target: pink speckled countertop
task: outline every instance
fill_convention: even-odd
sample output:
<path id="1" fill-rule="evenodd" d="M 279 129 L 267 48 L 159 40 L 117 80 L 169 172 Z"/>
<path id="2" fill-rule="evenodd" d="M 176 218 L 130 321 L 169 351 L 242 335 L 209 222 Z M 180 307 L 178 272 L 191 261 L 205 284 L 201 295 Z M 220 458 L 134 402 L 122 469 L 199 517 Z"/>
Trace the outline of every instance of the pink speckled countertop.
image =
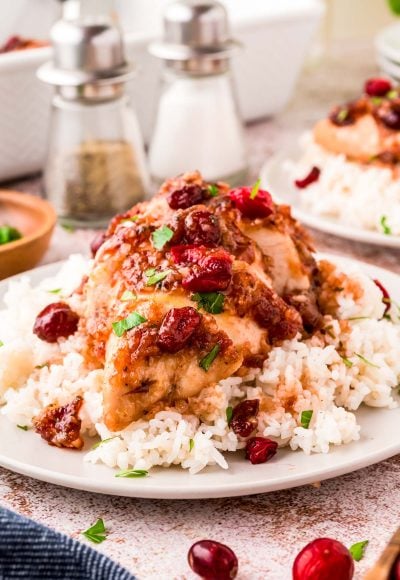
<path id="1" fill-rule="evenodd" d="M 75 537 L 99 517 L 103 517 L 110 531 L 107 541 L 95 548 L 118 561 L 144 580 L 193 579 L 186 561 L 187 550 L 194 541 L 204 538 L 213 538 L 226 543 L 234 549 L 240 561 L 239 580 L 285 580 L 291 578 L 291 565 L 295 556 L 304 544 L 317 537 L 328 536 L 336 538 L 348 545 L 367 538 L 370 542 L 365 558 L 357 564 L 355 578 L 360 579 L 375 560 L 400 522 L 400 458 L 396 457 L 366 469 L 322 483 L 320 487 L 311 486 L 250 497 L 194 501 L 171 501 L 139 500 L 104 496 L 66 489 L 37 481 L 0 469 L 0 495 L 2 504 L 51 527 Z M 324 66 L 304 73 L 294 100 L 288 110 L 277 119 L 252 125 L 247 130 L 253 178 L 269 155 L 292 140 L 305 128 L 325 112 L 330 104 L 348 99 L 359 90 L 363 79 L 374 72 L 371 49 L 358 45 L 335 53 Z M 400 252 L 355 243 L 315 232 L 317 249 L 349 255 L 400 272 Z M 44 262 L 49 262 L 64 258 L 71 252 L 86 251 L 92 232 L 69 233 L 59 228 Z M 38 192 L 40 182 L 36 179 L 12 184 L 12 187 Z"/>

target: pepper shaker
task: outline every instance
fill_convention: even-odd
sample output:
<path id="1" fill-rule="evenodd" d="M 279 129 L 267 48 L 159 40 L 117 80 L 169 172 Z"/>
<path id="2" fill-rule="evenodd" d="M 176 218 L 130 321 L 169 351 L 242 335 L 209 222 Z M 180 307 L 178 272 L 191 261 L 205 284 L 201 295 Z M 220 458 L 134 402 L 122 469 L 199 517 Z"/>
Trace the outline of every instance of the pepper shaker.
<path id="1" fill-rule="evenodd" d="M 154 129 L 149 149 L 149 165 L 152 178 L 158 184 L 167 177 L 198 168 L 208 181 L 228 181 L 232 186 L 245 182 L 247 171 L 247 158 L 242 127 L 228 61 L 240 45 L 230 38 L 227 13 L 222 4 L 213 0 L 179 0 L 167 6 L 164 16 L 164 36 L 161 42 L 152 43 L 149 48 L 151 53 L 164 61 L 163 86 L 158 106 Z"/>
<path id="2" fill-rule="evenodd" d="M 85 227 L 104 227 L 112 216 L 125 211 L 134 204 L 143 199 L 148 191 L 149 183 L 142 138 L 136 116 L 124 93 L 124 83 L 131 78 L 135 71 L 134 66 L 126 62 L 121 32 L 109 14 L 95 14 L 92 19 L 85 13 L 80 13 L 76 18 L 59 20 L 52 28 L 51 35 L 54 53 L 53 61 L 42 66 L 38 72 L 39 78 L 55 87 L 47 159 L 44 174 L 45 194 L 55 207 L 61 223 L 72 226 Z"/>

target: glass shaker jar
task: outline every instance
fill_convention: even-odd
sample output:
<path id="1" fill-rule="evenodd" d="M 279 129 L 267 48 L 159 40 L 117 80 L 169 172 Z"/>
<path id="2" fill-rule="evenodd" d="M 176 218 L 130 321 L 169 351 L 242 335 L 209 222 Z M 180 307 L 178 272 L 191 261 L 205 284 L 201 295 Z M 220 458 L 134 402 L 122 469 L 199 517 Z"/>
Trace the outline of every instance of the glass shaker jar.
<path id="1" fill-rule="evenodd" d="M 247 154 L 244 140 L 242 123 L 239 113 L 228 61 L 238 47 L 238 43 L 230 39 L 226 10 L 220 3 L 213 0 L 180 0 L 166 7 L 164 18 L 164 39 L 150 46 L 150 53 L 164 60 L 163 83 L 155 124 L 149 151 L 149 163 L 151 176 L 156 183 L 162 182 L 167 177 L 187 171 L 198 169 L 208 181 L 227 181 L 233 186 L 245 182 L 247 173 Z"/>
<path id="2" fill-rule="evenodd" d="M 44 184 L 46 196 L 55 208 L 62 224 L 80 227 L 104 227 L 112 216 L 125 211 L 145 197 L 149 186 L 142 138 L 135 114 L 124 93 L 124 82 L 131 78 L 134 71 L 125 61 L 120 30 L 108 19 L 100 20 L 97 14 L 94 25 L 88 18 L 72 20 L 61 20 L 54 25 L 51 34 L 54 51 L 54 61 L 43 66 L 38 72 L 39 78 L 55 86 L 47 159 L 44 174 Z"/>

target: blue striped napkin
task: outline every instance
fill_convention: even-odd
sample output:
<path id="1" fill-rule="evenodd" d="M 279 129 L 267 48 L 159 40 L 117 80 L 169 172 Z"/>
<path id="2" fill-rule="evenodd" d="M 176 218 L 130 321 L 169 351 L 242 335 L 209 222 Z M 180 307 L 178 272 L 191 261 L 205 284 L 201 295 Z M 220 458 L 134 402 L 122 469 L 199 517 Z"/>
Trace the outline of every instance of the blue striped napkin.
<path id="1" fill-rule="evenodd" d="M 18 579 L 43 580 L 136 580 L 129 572 L 105 556 L 88 546 L 33 521 L 8 510 L 0 508 L 0 580 Z"/>

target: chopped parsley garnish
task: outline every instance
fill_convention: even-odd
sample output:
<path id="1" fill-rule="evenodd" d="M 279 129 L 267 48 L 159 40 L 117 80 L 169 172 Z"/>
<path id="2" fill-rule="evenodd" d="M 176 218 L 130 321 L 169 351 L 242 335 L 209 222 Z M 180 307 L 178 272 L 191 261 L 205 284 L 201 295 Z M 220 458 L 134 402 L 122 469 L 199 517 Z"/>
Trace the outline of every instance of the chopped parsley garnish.
<path id="1" fill-rule="evenodd" d="M 313 410 L 305 410 L 307 411 L 302 411 L 300 421 L 302 427 L 306 429 L 310 428 L 309 427 L 309 425 L 313 415 Z"/>
<path id="2" fill-rule="evenodd" d="M 22 238 L 22 234 L 17 229 L 7 225 L 3 225 L 5 226 L 0 226 L 0 245 L 2 245 Z"/>
<path id="3" fill-rule="evenodd" d="M 233 414 L 233 408 L 230 406 L 229 405 L 226 409 L 226 415 L 227 423 L 229 424 L 232 418 Z"/>
<path id="4" fill-rule="evenodd" d="M 214 184 L 209 184 L 207 187 L 208 192 L 211 197 L 215 197 L 217 196 L 219 192 L 219 188 Z"/>
<path id="5" fill-rule="evenodd" d="M 256 182 L 252 188 L 250 195 L 250 199 L 253 200 L 255 199 L 258 194 L 260 188 L 261 182 L 261 178 L 259 178 Z"/>
<path id="6" fill-rule="evenodd" d="M 360 316 L 358 317 L 352 317 L 348 318 L 348 321 L 354 321 L 365 320 L 370 319 L 370 317 L 364 316 Z"/>
<path id="7" fill-rule="evenodd" d="M 45 367 L 49 367 L 49 362 L 45 362 L 45 363 L 38 365 L 35 366 L 35 369 L 39 369 L 39 370 Z"/>
<path id="8" fill-rule="evenodd" d="M 323 328 L 323 329 L 327 335 L 328 334 L 331 338 L 335 339 L 336 337 L 333 331 L 333 325 L 329 325 Z"/>
<path id="9" fill-rule="evenodd" d="M 189 441 L 189 452 L 191 452 L 194 447 L 194 439 L 191 438 Z"/>
<path id="10" fill-rule="evenodd" d="M 85 537 L 92 542 L 98 544 L 102 543 L 106 538 L 106 534 L 107 534 L 105 526 L 103 519 L 99 518 L 90 528 L 80 533 Z"/>
<path id="11" fill-rule="evenodd" d="M 199 362 L 199 366 L 204 370 L 207 372 L 220 351 L 221 346 L 217 343 L 207 355 Z"/>
<path id="12" fill-rule="evenodd" d="M 55 294 L 59 294 L 62 290 L 61 288 L 57 288 L 57 289 L 48 290 L 48 293 Z"/>
<path id="13" fill-rule="evenodd" d="M 22 430 L 24 431 L 28 431 L 29 427 L 26 425 L 21 425 L 17 424 L 17 427 Z"/>
<path id="14" fill-rule="evenodd" d="M 106 443 L 114 439 L 118 438 L 118 436 L 114 436 L 100 441 L 95 444 L 92 446 L 92 450 L 96 449 Z"/>
<path id="15" fill-rule="evenodd" d="M 383 215 L 380 220 L 380 224 L 385 235 L 390 235 L 392 234 L 392 230 L 390 226 L 387 223 L 387 216 Z"/>
<path id="16" fill-rule="evenodd" d="M 355 561 L 359 562 L 363 557 L 367 546 L 369 542 L 368 540 L 364 540 L 366 541 L 361 541 L 354 544 L 349 548 L 350 553 Z"/>
<path id="17" fill-rule="evenodd" d="M 147 278 L 146 286 L 150 286 L 155 285 L 166 278 L 172 271 L 173 270 L 167 270 L 161 271 L 157 273 L 155 269 L 153 268 L 152 268 L 145 271 L 145 275 Z"/>
<path id="18" fill-rule="evenodd" d="M 341 355 L 340 355 L 345 365 L 349 368 L 351 368 L 352 367 L 354 363 L 346 357 Z"/>
<path id="19" fill-rule="evenodd" d="M 349 109 L 345 108 L 344 108 L 340 110 L 337 115 L 337 120 L 339 123 L 343 123 L 347 118 L 349 114 Z"/>
<path id="20" fill-rule="evenodd" d="M 198 303 L 198 309 L 203 308 L 207 312 L 214 314 L 218 314 L 222 312 L 224 303 L 225 297 L 224 295 L 218 292 L 210 292 L 208 293 L 196 293 L 192 295 L 191 299 Z"/>
<path id="21" fill-rule="evenodd" d="M 161 250 L 165 245 L 167 243 L 172 239 L 173 235 L 173 231 L 167 226 L 162 226 L 153 232 L 152 237 L 154 247 L 158 250 Z"/>
<path id="22" fill-rule="evenodd" d="M 72 225 L 66 224 L 61 224 L 61 227 L 66 231 L 70 233 L 72 233 L 76 230 L 75 229 Z"/>
<path id="23" fill-rule="evenodd" d="M 386 94 L 386 98 L 390 99 L 390 100 L 398 98 L 399 94 L 397 90 L 393 89 Z"/>
<path id="24" fill-rule="evenodd" d="M 373 96 L 375 97 L 371 97 L 371 102 L 374 104 L 372 105 L 378 106 L 382 104 L 383 99 L 380 97 Z"/>
<path id="25" fill-rule="evenodd" d="M 116 322 L 112 323 L 113 330 L 116 335 L 120 337 L 127 331 L 147 321 L 146 319 L 137 312 L 132 312 L 134 313 L 129 314 L 126 318 Z"/>
<path id="26" fill-rule="evenodd" d="M 122 294 L 121 299 L 121 301 L 124 302 L 137 299 L 137 295 L 132 292 L 133 291 L 127 290 Z"/>
<path id="27" fill-rule="evenodd" d="M 369 366 L 376 368 L 380 368 L 379 366 L 373 363 L 360 354 L 358 353 L 354 353 L 359 359 Z"/>
<path id="28" fill-rule="evenodd" d="M 122 478 L 138 478 L 147 477 L 148 475 L 148 471 L 146 470 L 136 469 L 132 469 L 128 470 L 124 470 L 119 472 L 115 474 L 115 477 Z"/>
<path id="29" fill-rule="evenodd" d="M 4 346 L 4 342 L 0 340 L 0 347 Z"/>

